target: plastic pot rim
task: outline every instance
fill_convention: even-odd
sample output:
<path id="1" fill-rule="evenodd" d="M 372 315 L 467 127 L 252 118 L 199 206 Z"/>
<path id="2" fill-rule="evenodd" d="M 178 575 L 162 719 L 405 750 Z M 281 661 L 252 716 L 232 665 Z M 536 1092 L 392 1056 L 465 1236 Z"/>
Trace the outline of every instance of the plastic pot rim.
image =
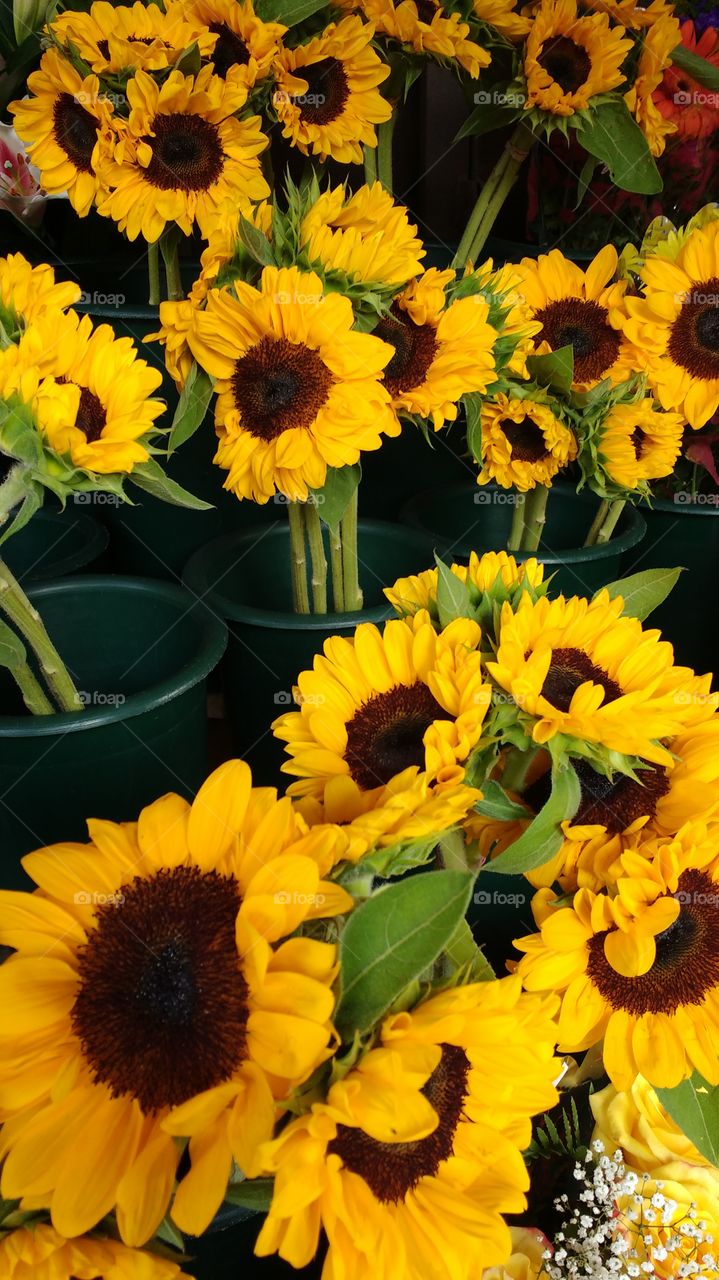
<path id="1" fill-rule="evenodd" d="M 697 516 L 714 516 L 719 515 L 719 493 L 716 494 L 716 502 L 708 503 L 698 503 L 694 502 L 684 503 L 677 503 L 672 500 L 656 497 L 652 497 L 651 504 L 646 507 L 648 513 L 658 511 L 665 514 Z"/>
<path id="2" fill-rule="evenodd" d="M 84 554 L 80 564 L 90 564 L 106 550 L 109 542 L 109 532 L 100 522 L 85 512 L 76 512 L 73 524 L 81 526 L 84 537 L 83 547 L 88 554 Z M 52 569 L 48 571 L 48 577 L 56 578 L 69 576 L 76 565 L 80 551 L 76 551 L 52 561 Z M 42 508 L 34 515 L 32 523 L 39 524 L 44 523 L 60 525 L 68 519 L 67 514 Z M 36 577 L 33 565 L 22 578 L 31 587 L 45 585 L 45 576 L 41 567 Z"/>
<path id="3" fill-rule="evenodd" d="M 592 546 L 568 548 L 555 552 L 549 552 L 541 548 L 532 552 L 516 551 L 512 553 L 517 559 L 535 558 L 543 563 L 557 566 L 567 563 L 581 563 L 604 559 L 610 555 L 620 555 L 636 546 L 642 539 L 646 531 L 646 522 L 636 507 L 628 504 L 624 509 L 621 519 L 628 520 L 628 527 L 624 532 L 604 543 Z M 462 494 L 478 491 L 476 487 L 463 482 L 418 494 L 402 507 L 400 514 L 410 527 L 428 534 L 432 532 L 421 523 L 419 513 L 429 498 L 435 498 L 439 495 Z M 552 488 L 561 497 L 589 505 L 588 495 L 577 493 L 573 486 L 559 484 Z M 464 543 L 465 539 L 451 539 L 434 530 L 434 536 L 447 547 Z M 482 486 L 486 492 L 507 492 L 494 485 Z M 476 547 L 477 552 L 481 554 L 482 548 Z"/>
<path id="4" fill-rule="evenodd" d="M 320 631 L 353 629 L 362 622 L 380 622 L 395 614 L 389 602 L 368 607 L 359 611 L 300 614 L 291 611 L 269 610 L 238 603 L 215 586 L 208 586 L 205 569 L 206 562 L 229 546 L 258 545 L 267 537 L 284 535 L 287 527 L 284 523 L 279 522 L 265 527 L 263 539 L 253 529 L 240 534 L 224 535 L 211 541 L 194 553 L 185 567 L 182 577 L 183 584 L 208 611 L 227 620 L 275 630 Z M 360 520 L 360 530 L 379 533 L 389 531 L 398 536 L 413 535 L 426 545 L 429 559 L 434 537 L 412 526 L 372 519 Z"/>
<path id="5" fill-rule="evenodd" d="M 222 620 L 207 611 L 195 611 L 197 604 L 182 586 L 153 579 L 114 575 L 82 575 L 30 587 L 27 594 L 42 615 L 42 601 L 50 597 L 75 591 L 92 592 L 110 585 L 119 598 L 123 593 L 135 595 L 152 595 L 178 607 L 178 620 L 193 613 L 198 635 L 197 656 L 170 675 L 138 693 L 128 694 L 121 705 L 89 708 L 80 713 L 55 713 L 45 716 L 0 716 L 0 738 L 23 738 L 39 736 L 54 736 L 60 733 L 86 731 L 131 719 L 174 700 L 201 682 L 218 663 L 226 648 L 228 636 L 227 629 Z"/>

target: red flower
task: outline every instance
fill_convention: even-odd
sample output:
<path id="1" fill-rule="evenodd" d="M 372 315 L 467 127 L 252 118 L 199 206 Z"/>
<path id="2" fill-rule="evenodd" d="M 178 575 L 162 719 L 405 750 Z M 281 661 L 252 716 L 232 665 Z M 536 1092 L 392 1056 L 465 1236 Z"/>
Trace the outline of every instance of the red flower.
<path id="1" fill-rule="evenodd" d="M 662 116 L 675 122 L 678 128 L 678 138 L 685 139 L 707 137 L 719 130 L 719 92 L 705 88 L 678 66 L 671 66 L 665 72 L 661 83 L 653 95 L 653 99 Z M 719 70 L 719 31 L 711 27 L 706 29 L 698 40 L 693 22 L 689 20 L 681 24 L 682 44 L 688 49 L 704 58 Z"/>

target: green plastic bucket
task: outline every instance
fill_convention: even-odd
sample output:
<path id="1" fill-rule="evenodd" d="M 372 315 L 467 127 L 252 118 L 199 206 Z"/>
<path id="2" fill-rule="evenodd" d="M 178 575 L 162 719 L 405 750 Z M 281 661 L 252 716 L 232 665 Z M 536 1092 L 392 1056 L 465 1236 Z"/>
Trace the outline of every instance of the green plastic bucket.
<path id="1" fill-rule="evenodd" d="M 143 806 L 170 790 L 191 796 L 207 774 L 206 678 L 221 658 L 227 641 L 225 625 L 207 610 L 197 610 L 182 587 L 145 580 L 89 575 L 32 588 L 29 593 L 87 705 L 82 713 L 32 717 L 25 712 L 9 674 L 0 671 L 0 886 L 28 887 L 18 859 L 28 851 L 51 842 L 86 839 L 87 817 L 134 820 Z"/>
<path id="2" fill-rule="evenodd" d="M 91 566 L 97 566 L 106 551 L 109 536 L 107 530 L 96 520 L 70 504 L 63 512 L 57 512 L 44 508 L 36 512 L 29 523 L 3 545 L 1 554 L 14 575 L 27 586 L 41 580 L 52 580 L 79 572 Z M 80 495 L 94 498 L 101 495 Z"/>
<path id="3" fill-rule="evenodd" d="M 642 541 L 646 522 L 632 506 L 624 509 L 614 537 L 604 545 L 589 547 L 583 546 L 600 500 L 592 493 L 577 494 L 571 486 L 553 486 L 549 499 L 544 536 L 538 550 L 533 553 L 514 553 L 519 561 L 535 555 L 547 565 L 547 573 L 553 573 L 552 594 L 589 595 L 622 575 L 622 558 Z M 506 548 L 515 501 L 515 493 L 492 485 L 482 486 L 463 483 L 426 492 L 411 500 L 402 510 L 401 519 L 434 539 L 442 556 L 463 562 L 473 550 L 478 553 Z"/>

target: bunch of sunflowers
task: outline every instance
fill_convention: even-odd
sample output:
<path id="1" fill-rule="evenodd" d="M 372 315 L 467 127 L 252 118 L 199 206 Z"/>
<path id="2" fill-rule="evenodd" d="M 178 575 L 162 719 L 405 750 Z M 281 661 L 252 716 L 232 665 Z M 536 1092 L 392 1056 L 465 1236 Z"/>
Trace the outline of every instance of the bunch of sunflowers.
<path id="1" fill-rule="evenodd" d="M 101 491 L 127 502 L 124 486 L 127 481 L 170 502 L 190 507 L 206 506 L 166 477 L 155 456 L 161 452 L 157 421 L 166 406 L 154 396 L 162 381 L 161 373 L 141 358 L 129 337 L 116 338 L 109 324 L 94 327 L 89 317 L 73 310 L 81 289 L 73 282 L 58 282 L 50 265 L 32 267 L 19 253 L 0 259 L 0 451 L 4 464 L 0 495 L 0 545 L 26 525 L 49 493 L 64 506 L 73 495 Z M 35 612 L 7 565 L 0 559 L 0 608 L 12 626 L 0 622 L 0 636 L 7 655 L 2 664 L 10 668 L 28 709 L 37 714 L 81 710 L 82 705 L 70 677 Z M 48 691 L 39 684 L 27 660 L 26 643 L 34 652 Z"/>
<path id="2" fill-rule="evenodd" d="M 296 686 L 297 706 L 273 726 L 287 747 L 288 794 L 254 786 L 247 764 L 230 760 L 209 777 L 191 804 L 173 793 L 148 806 L 132 824 L 89 820 L 89 844 L 55 844 L 23 859 L 34 893 L 0 892 L 0 942 L 14 951 L 0 968 L 2 1060 L 0 1064 L 0 1258 L 7 1280 L 176 1276 L 181 1259 L 168 1248 L 209 1230 L 223 1202 L 264 1214 L 255 1249 L 300 1268 L 326 1248 L 323 1276 L 436 1279 L 653 1276 L 719 1275 L 709 1230 L 719 1222 L 719 1172 L 710 1115 L 719 1078 L 719 1007 L 717 811 L 719 700 L 705 677 L 674 665 L 671 647 L 640 623 L 614 589 L 590 599 L 548 599 L 541 564 L 518 565 L 503 551 L 399 581 L 387 593 L 399 616 L 380 629 L 364 623 L 350 640 L 334 636 Z M 496 977 L 468 925 L 488 870 L 535 885 L 536 932 L 515 942 L 523 958 Z M 547 1171 L 563 1230 L 547 1211 Z M 648 584 L 638 611 L 643 617 L 654 601 Z"/>

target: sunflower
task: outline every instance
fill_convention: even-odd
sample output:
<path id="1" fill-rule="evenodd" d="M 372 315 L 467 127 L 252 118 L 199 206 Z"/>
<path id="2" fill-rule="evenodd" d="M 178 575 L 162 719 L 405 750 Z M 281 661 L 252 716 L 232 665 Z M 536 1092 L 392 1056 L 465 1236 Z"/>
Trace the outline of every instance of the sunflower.
<path id="1" fill-rule="evenodd" d="M 54 316 L 70 307 L 80 299 L 81 291 L 78 285 L 70 281 L 56 282 L 54 269 L 46 264 L 33 267 L 19 252 L 0 259 L 0 323 L 8 339 L 19 338 L 30 324 L 49 315 Z"/>
<path id="2" fill-rule="evenodd" d="M 373 28 L 355 15 L 350 15 L 327 27 L 321 35 L 294 49 L 281 49 L 274 65 L 276 83 L 273 104 L 285 138 L 307 155 L 317 155 L 323 160 L 331 158 L 342 163 L 363 163 L 362 143 L 371 147 L 378 145 L 374 126 L 390 119 L 392 112 L 391 104 L 381 96 L 378 87 L 390 74 L 390 68 L 382 62 L 371 46 Z"/>
<path id="3" fill-rule="evenodd" d="M 348 198 L 342 186 L 329 190 L 317 198 L 302 220 L 300 228 L 300 246 L 312 268 L 320 272 L 341 272 L 350 284 L 370 283 L 397 288 L 422 271 L 421 259 L 426 255 L 415 224 L 410 224 L 406 208 L 395 203 L 380 182 L 363 186 Z"/>
<path id="4" fill-rule="evenodd" d="M 558 734 L 662 764 L 671 762 L 671 752 L 658 741 L 676 735 L 685 726 L 710 718 L 719 696 L 709 693 L 711 676 L 695 677 L 688 668 L 674 667 L 672 645 L 661 640 L 660 631 L 644 631 L 639 620 L 622 615 L 625 601 L 602 590 L 592 601 L 578 597 L 534 600 L 524 593 L 514 611 L 509 603 L 502 606 L 496 660 L 486 663 L 489 674 L 516 702 L 519 715 L 536 744 L 548 743 Z"/>
<path id="5" fill-rule="evenodd" d="M 312 668 L 298 675 L 296 698 L 301 709 L 281 715 L 273 724 L 274 734 L 286 743 L 290 758 L 281 769 L 299 779 L 288 788 L 288 794 L 323 798 L 327 784 L 335 778 L 351 778 L 361 791 L 374 793 L 414 766 L 443 785 L 455 785 L 464 779 L 464 765 L 479 740 L 491 690 L 484 681 L 478 647 L 481 634 L 478 625 L 468 619 L 455 619 L 438 637 L 427 613 L 420 611 L 413 619 L 388 621 L 383 631 L 368 623 L 359 625 L 352 640 L 330 636 Z"/>
<path id="6" fill-rule="evenodd" d="M 531 26 L 531 19 L 523 12 L 517 12 L 517 0 L 473 0 L 472 6 L 474 15 L 481 22 L 493 28 L 510 41 L 522 41 L 529 31 Z"/>
<path id="7" fill-rule="evenodd" d="M 445 833 L 466 821 L 468 813 L 481 797 L 481 792 L 462 783 L 436 788 L 427 774 L 415 765 L 394 776 L 388 784 L 366 791 L 350 775 L 331 776 L 326 783 L 321 802 L 313 794 L 296 799 L 296 809 L 312 828 L 328 824 L 340 826 L 347 843 L 344 848 L 335 841 L 326 845 L 322 860 L 318 862 L 320 872 L 325 876 L 339 861 L 355 863 L 374 850 L 386 850 L 403 843 L 436 838 L 437 843 Z"/>
<path id="8" fill-rule="evenodd" d="M 103 76 L 114 75 L 128 69 L 151 71 L 163 71 L 177 62 L 192 44 L 196 44 L 202 58 L 210 57 L 217 37 L 200 21 L 187 21 L 177 5 L 166 12 L 155 3 L 145 4 L 138 0 L 132 5 L 114 5 L 108 0 L 95 0 L 87 12 L 68 10 L 54 18 L 51 27 L 52 36 L 62 45 L 75 50 L 94 73 Z"/>
<path id="9" fill-rule="evenodd" d="M 692 427 L 700 428 L 710 420 L 719 406 L 719 220 L 694 229 L 683 241 L 672 261 L 658 254 L 647 257 L 641 272 L 644 287 L 642 296 L 625 300 L 628 317 L 624 324 L 627 335 L 643 355 L 649 382 L 664 409 L 680 411 Z"/>
<path id="10" fill-rule="evenodd" d="M 516 399 L 500 393 L 494 399 L 485 401 L 481 411 L 482 435 L 482 468 L 477 481 L 480 486 L 494 481 L 504 488 L 513 488 L 525 493 L 539 484 L 549 486 L 556 474 L 577 456 L 577 444 L 573 432 L 556 416 L 548 405 L 526 399 Z"/>
<path id="11" fill-rule="evenodd" d="M 515 268 L 531 317 L 542 325 L 533 342 L 536 353 L 545 354 L 571 345 L 574 355 L 574 390 L 589 389 L 608 377 L 615 384 L 622 381 L 637 367 L 633 351 L 623 337 L 622 326 L 625 322 L 624 297 L 627 287 L 627 281 L 612 281 L 618 267 L 618 254 L 612 246 L 607 246 L 598 253 L 585 273 L 556 249 L 536 259 L 526 258 Z"/>
<path id="12" fill-rule="evenodd" d="M 49 1208 L 54 1228 L 69 1238 L 89 1230 L 114 1208 L 123 1241 L 139 1246 L 151 1237 L 168 1210 L 183 1144 L 174 1139 L 189 1139 L 189 1165 L 173 1202 L 172 1215 L 180 1229 L 196 1235 L 205 1229 L 221 1204 L 234 1160 L 251 1177 L 260 1144 L 271 1136 L 277 1105 L 331 1053 L 335 947 L 291 934 L 308 918 L 349 910 L 353 900 L 321 878 L 311 850 L 328 839 L 326 829 L 311 834 L 290 803 L 268 788 L 253 789 L 249 768 L 231 760 L 209 777 L 192 804 L 168 794 L 142 811 L 136 823 L 88 822 L 91 844 L 58 844 L 26 856 L 22 865 L 40 887 L 34 894 L 0 892 L 0 940 L 17 952 L 0 967 L 4 1016 L 0 1030 L 0 1112 L 6 1123 L 0 1136 L 1 1195 Z"/>
<path id="13" fill-rule="evenodd" d="M 541 330 L 541 323 L 533 318 L 521 289 L 521 278 L 512 264 L 505 264 L 494 270 L 493 260 L 489 259 L 472 273 L 473 277 L 491 308 L 490 315 L 497 308 L 501 319 L 496 327 L 501 330 L 501 336 L 495 347 L 495 356 L 498 373 L 505 370 L 521 378 L 528 377 L 526 362 L 528 356 L 534 353 L 534 338 Z"/>
<path id="14" fill-rule="evenodd" d="M 497 375 L 493 348 L 499 335 L 489 322 L 489 305 L 480 294 L 446 303 L 445 287 L 453 278 L 453 273 L 430 268 L 399 295 L 374 329 L 374 334 L 394 349 L 394 354 L 384 373 L 384 381 L 397 414 L 414 414 L 432 421 L 435 431 L 457 418 L 459 399 L 471 391 L 484 393 Z"/>
<path id="15" fill-rule="evenodd" d="M 545 1262 L 545 1255 L 550 1243 L 546 1236 L 537 1229 L 511 1226 L 510 1230 L 512 1251 L 508 1260 L 499 1266 L 485 1269 L 481 1274 L 481 1280 L 537 1280 L 546 1273 Z"/>
<path id="16" fill-rule="evenodd" d="M 661 19 L 648 28 L 643 38 L 639 60 L 632 88 L 624 95 L 627 105 L 646 137 L 651 153 L 656 157 L 661 156 L 665 149 L 667 136 L 677 131 L 677 126 L 672 120 L 667 119 L 656 104 L 653 95 L 662 82 L 665 71 L 671 64 L 671 54 L 681 43 L 681 31 L 678 19 L 671 15 Z"/>
<path id="17" fill-rule="evenodd" d="M 127 85 L 127 96 L 131 108 L 126 131 L 111 151 L 99 157 L 100 173 L 110 192 L 99 204 L 99 212 L 114 219 L 131 241 L 141 235 L 149 242 L 156 242 L 168 223 L 175 223 L 189 236 L 196 222 L 202 234 L 209 232 L 218 209 L 225 203 L 264 199 L 270 192 L 257 159 L 268 144 L 257 115 L 239 121 L 233 114 L 243 106 L 248 92 L 243 84 L 232 85 L 214 75 L 209 65 L 194 78 L 173 70 L 160 86 L 142 70 Z"/>
<path id="18" fill-rule="evenodd" d="M 167 9 L 168 17 L 181 16 L 190 22 L 208 29 L 217 39 L 209 58 L 215 74 L 224 79 L 240 82 L 250 89 L 269 76 L 273 61 L 279 52 L 280 42 L 287 29 L 281 23 L 263 21 L 256 14 L 251 0 L 170 0 Z"/>
<path id="19" fill-rule="evenodd" d="M 505 597 L 541 587 L 543 582 L 544 566 L 532 557 L 519 565 L 513 556 L 504 551 L 484 553 L 481 557 L 471 551 L 468 565 L 452 564 L 450 570 L 460 581 L 468 586 L 471 604 L 476 605 L 484 594 L 506 593 Z M 438 569 L 434 568 L 413 576 L 399 579 L 383 593 L 401 615 L 415 614 L 421 609 L 427 610 L 433 618 L 437 618 Z"/>
<path id="20" fill-rule="evenodd" d="M 604 1068 L 615 1087 L 628 1091 L 639 1073 L 653 1086 L 672 1088 L 698 1070 L 710 1084 L 719 1084 L 719 934 L 716 923 L 719 888 L 715 833 L 710 833 L 699 843 L 688 829 L 672 841 L 657 841 L 652 859 L 632 851 L 622 855 L 622 873 L 611 896 L 580 888 L 569 907 L 555 909 L 544 899 L 537 914 L 541 932 L 514 943 L 524 954 L 517 971 L 528 991 L 558 991 L 562 999 L 558 1025 L 559 1048 L 577 1052 L 603 1042 Z"/>
<path id="21" fill-rule="evenodd" d="M 529 1179 L 520 1153 L 531 1137 L 531 1115 L 554 1105 L 553 1000 L 523 1002 L 515 978 L 446 990 L 412 1010 L 386 1018 L 381 1029 L 381 1044 L 370 1052 L 305 1115 L 294 1121 L 265 1150 L 266 1171 L 276 1174 L 273 1201 L 254 1250 L 262 1257 L 276 1252 L 295 1267 L 305 1266 L 316 1253 L 321 1226 L 328 1236 L 329 1254 L 324 1273 L 356 1280 L 368 1274 L 386 1280 L 401 1275 L 409 1280 L 477 1274 L 510 1258 L 513 1241 L 501 1214 L 523 1210 Z"/>
<path id="22" fill-rule="evenodd" d="M 90 317 L 71 314 L 45 317 L 28 330 L 19 347 L 13 364 L 0 366 L 0 387 L 5 395 L 17 393 L 25 403 L 31 405 L 38 425 L 50 446 L 59 454 L 69 455 L 75 466 L 101 474 L 127 472 L 150 456 L 144 440 L 165 408 L 162 401 L 151 398 L 162 382 L 162 374 L 139 357 L 130 337 L 116 339 L 112 327 L 104 323 L 93 330 Z"/>
<path id="23" fill-rule="evenodd" d="M 198 363 L 217 380 L 216 424 L 220 442 L 215 461 L 229 472 L 224 486 L 242 497 L 265 504 L 278 490 L 291 500 L 307 500 L 309 489 L 323 486 L 328 466 L 355 464 L 363 450 L 380 448 L 382 434 L 399 434 L 387 392 L 379 380 L 391 350 L 374 336 L 354 331 L 351 300 L 336 293 L 323 294 L 321 280 L 314 274 L 266 267 L 263 271 L 259 290 L 237 280 L 232 287 L 209 292 L 206 309 L 198 313 L 188 340 Z"/>
<path id="24" fill-rule="evenodd" d="M 436 57 L 444 63 L 455 62 L 465 69 L 472 78 L 478 78 L 481 69 L 489 65 L 491 54 L 469 38 L 470 26 L 457 11 L 448 13 L 434 0 L 402 0 L 396 4 L 391 0 L 362 0 L 362 10 L 377 33 L 394 39 L 416 54 L 424 54 Z"/>
<path id="25" fill-rule="evenodd" d="M 686 1166 L 710 1169 L 716 1186 L 716 1194 L 719 1199 L 719 1170 L 704 1157 L 663 1107 L 656 1092 L 642 1076 L 638 1074 L 628 1091 L 619 1091 L 612 1083 L 590 1095 L 589 1102 L 595 1123 L 592 1138 L 602 1141 L 605 1151 L 622 1150 L 625 1160 L 635 1171 L 661 1177 L 659 1170 L 666 1165 L 680 1162 Z"/>
<path id="26" fill-rule="evenodd" d="M 0 1273 L 4 1280 L 173 1280 L 180 1276 L 180 1266 L 165 1257 L 130 1249 L 115 1240 L 90 1237 L 66 1240 L 47 1224 L 37 1224 L 16 1229 L 0 1240 Z"/>
<path id="27" fill-rule="evenodd" d="M 160 330 L 145 337 L 147 341 L 157 340 L 163 345 L 165 365 L 178 390 L 182 390 L 193 363 L 193 358 L 189 342 L 189 337 L 194 325 L 196 310 L 204 301 L 207 295 L 207 285 L 199 277 L 194 283 L 189 297 L 176 301 L 162 301 L 159 308 Z"/>
<path id="28" fill-rule="evenodd" d="M 107 144 L 113 125 L 113 107 L 101 93 L 99 80 L 95 74 L 82 78 L 75 68 L 53 48 L 43 54 L 39 69 L 28 77 L 27 85 L 32 96 L 10 103 L 16 131 L 27 147 L 29 157 L 40 172 L 40 182 L 45 191 L 52 195 L 66 194 L 76 212 L 82 217 L 87 215 L 103 190 L 97 169 L 102 144 Z"/>
<path id="29" fill-rule="evenodd" d="M 647 5 L 638 4 L 636 0 L 586 0 L 584 7 L 593 12 L 605 13 L 616 23 L 634 31 L 649 28 L 656 22 L 667 16 L 673 15 L 674 7 L 670 0 L 653 0 Z"/>
<path id="30" fill-rule="evenodd" d="M 606 14 L 600 13 L 579 17 L 576 0 L 543 0 L 538 8 L 526 41 L 524 64 L 527 92 L 526 110 L 533 108 L 555 115 L 567 117 L 587 108 L 594 97 L 607 93 L 626 81 L 621 66 L 634 45 L 622 27 L 612 28 Z"/>
<path id="31" fill-rule="evenodd" d="M 634 490 L 646 482 L 671 475 L 681 451 L 685 421 L 681 414 L 663 412 L 657 409 L 652 398 L 648 397 L 637 403 L 619 403 L 612 406 L 599 427 L 596 444 L 598 461 L 612 483 L 627 490 Z"/>

